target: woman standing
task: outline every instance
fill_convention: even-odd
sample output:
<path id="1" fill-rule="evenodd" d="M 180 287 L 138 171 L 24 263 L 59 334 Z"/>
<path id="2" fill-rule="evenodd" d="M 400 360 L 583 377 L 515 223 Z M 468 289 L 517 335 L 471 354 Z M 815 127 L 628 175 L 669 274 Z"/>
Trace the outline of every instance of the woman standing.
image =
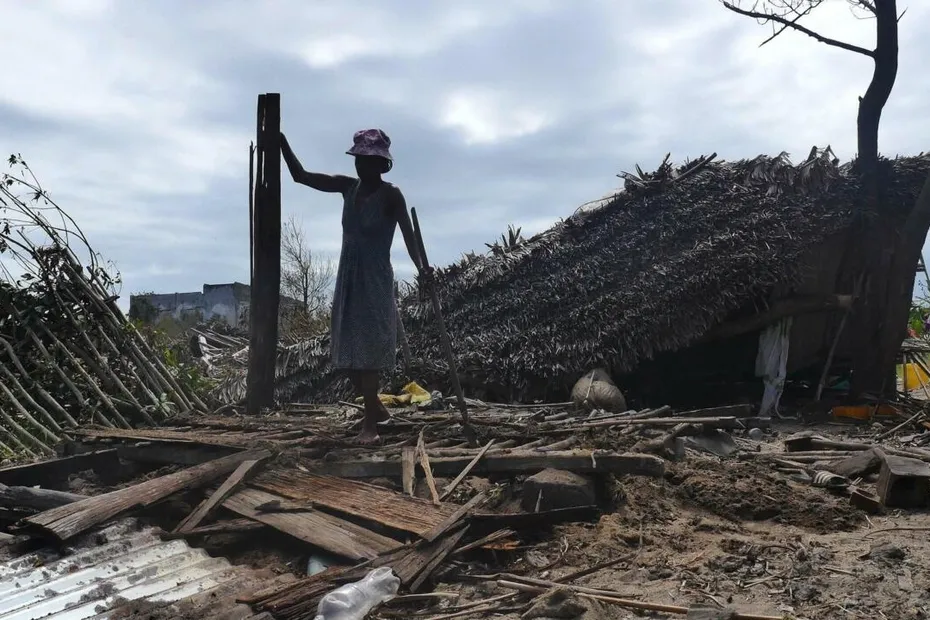
<path id="1" fill-rule="evenodd" d="M 390 414 L 378 398 L 380 371 L 393 369 L 396 362 L 396 303 L 394 295 L 394 275 L 389 257 L 396 226 L 400 226 L 410 257 L 420 273 L 429 274 L 430 270 L 419 255 L 404 196 L 398 187 L 382 180 L 382 175 L 392 169 L 393 161 L 390 151 L 391 139 L 380 129 L 367 129 L 354 133 L 353 147 L 346 152 L 354 157 L 358 178 L 309 172 L 303 168 L 283 134 L 281 140 L 283 157 L 294 181 L 322 192 L 339 193 L 343 198 L 342 223 L 342 245 L 334 292 L 331 321 L 331 353 L 334 368 L 347 373 L 356 389 L 364 398 L 364 424 L 358 441 L 370 444 L 379 441 L 377 423 L 388 419 Z"/>

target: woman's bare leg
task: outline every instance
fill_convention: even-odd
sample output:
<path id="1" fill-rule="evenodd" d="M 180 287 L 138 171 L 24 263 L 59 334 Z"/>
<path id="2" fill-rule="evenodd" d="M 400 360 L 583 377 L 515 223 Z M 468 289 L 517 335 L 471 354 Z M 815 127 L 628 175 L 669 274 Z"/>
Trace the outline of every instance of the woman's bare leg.
<path id="1" fill-rule="evenodd" d="M 358 439 L 365 443 L 373 443 L 380 440 L 377 428 L 378 422 L 385 421 L 390 418 L 389 413 L 378 397 L 379 377 L 378 371 L 366 371 L 355 372 L 356 377 L 353 381 L 363 397 L 364 401 L 364 416 L 363 427 Z"/>

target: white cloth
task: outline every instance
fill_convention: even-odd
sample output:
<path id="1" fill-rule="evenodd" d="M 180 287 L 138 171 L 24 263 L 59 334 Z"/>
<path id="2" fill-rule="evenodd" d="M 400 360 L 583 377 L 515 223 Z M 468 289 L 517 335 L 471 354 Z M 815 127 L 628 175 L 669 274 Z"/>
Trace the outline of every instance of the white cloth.
<path id="1" fill-rule="evenodd" d="M 764 384 L 764 393 L 759 413 L 760 417 L 767 418 L 778 411 L 778 404 L 783 391 L 787 373 L 787 367 L 792 319 L 788 317 L 766 328 L 760 334 L 755 373 L 757 377 L 762 377 Z"/>

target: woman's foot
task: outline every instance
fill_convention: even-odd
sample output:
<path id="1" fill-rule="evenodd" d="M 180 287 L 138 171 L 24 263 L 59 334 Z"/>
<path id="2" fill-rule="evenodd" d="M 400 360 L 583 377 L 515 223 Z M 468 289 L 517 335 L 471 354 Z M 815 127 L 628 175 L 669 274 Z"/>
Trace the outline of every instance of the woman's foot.
<path id="1" fill-rule="evenodd" d="M 366 418 L 361 432 L 356 438 L 356 442 L 363 445 L 371 445 L 379 443 L 381 440 L 377 430 L 377 423 L 375 422 L 366 414 Z"/>

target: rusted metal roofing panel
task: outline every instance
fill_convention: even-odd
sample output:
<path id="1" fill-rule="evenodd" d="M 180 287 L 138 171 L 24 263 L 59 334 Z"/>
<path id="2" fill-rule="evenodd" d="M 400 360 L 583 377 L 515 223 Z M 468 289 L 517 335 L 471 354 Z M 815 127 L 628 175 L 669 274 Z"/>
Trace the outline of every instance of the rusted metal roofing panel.
<path id="1" fill-rule="evenodd" d="M 136 520 L 128 519 L 114 524 L 97 533 L 78 539 L 62 553 L 47 548 L 0 563 L 0 620 L 32 620 L 40 617 L 55 620 L 75 620 L 107 616 L 106 611 L 126 601 L 146 600 L 155 603 L 167 603 L 181 600 L 227 583 L 241 576 L 242 571 L 230 565 L 226 559 L 209 557 L 203 550 L 190 548 L 184 540 L 162 541 L 156 529 L 140 528 Z"/>

